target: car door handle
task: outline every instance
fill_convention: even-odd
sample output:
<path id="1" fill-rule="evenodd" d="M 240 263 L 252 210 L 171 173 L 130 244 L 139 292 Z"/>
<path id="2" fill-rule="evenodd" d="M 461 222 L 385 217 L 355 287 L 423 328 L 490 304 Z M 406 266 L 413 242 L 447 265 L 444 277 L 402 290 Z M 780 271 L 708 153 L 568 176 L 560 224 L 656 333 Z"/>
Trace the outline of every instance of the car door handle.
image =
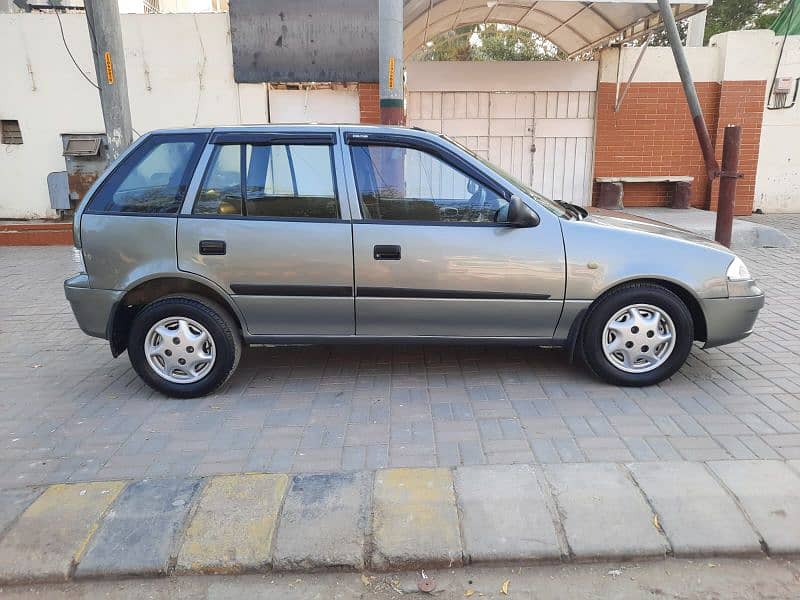
<path id="1" fill-rule="evenodd" d="M 374 260 L 401 260 L 401 247 L 398 245 L 374 245 Z"/>
<path id="2" fill-rule="evenodd" d="M 199 251 L 201 255 L 226 255 L 226 242 L 221 240 L 202 240 L 199 244 Z"/>

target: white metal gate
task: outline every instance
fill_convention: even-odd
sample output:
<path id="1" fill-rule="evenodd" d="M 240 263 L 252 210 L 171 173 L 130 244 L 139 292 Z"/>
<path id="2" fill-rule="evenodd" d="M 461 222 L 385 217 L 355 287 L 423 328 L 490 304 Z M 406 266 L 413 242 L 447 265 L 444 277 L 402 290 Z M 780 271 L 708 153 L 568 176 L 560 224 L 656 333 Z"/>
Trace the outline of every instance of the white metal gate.
<path id="1" fill-rule="evenodd" d="M 435 82 L 432 71 L 443 68 L 452 63 L 412 63 L 409 67 L 409 86 L 407 110 L 408 124 L 444 133 L 547 196 L 583 205 L 590 205 L 593 152 L 596 76 L 589 78 L 581 72 L 581 84 L 576 86 L 575 78 L 571 78 L 572 66 L 581 63 L 548 63 L 544 68 L 546 77 L 530 77 L 532 71 L 543 70 L 537 63 L 490 63 L 498 73 L 487 71 L 484 63 L 457 63 L 456 73 L 442 76 L 442 83 L 426 85 Z M 527 89 L 509 90 L 508 71 L 521 71 L 518 86 Z M 478 87 L 504 91 L 456 90 L 459 85 L 463 87 Z M 563 69 L 561 76 L 553 71 L 551 65 L 560 65 Z M 418 88 L 449 86 L 453 91 Z M 466 74 L 471 70 L 475 72 L 466 79 L 457 75 Z M 415 78 L 414 73 L 421 71 L 421 75 Z M 556 89 L 581 87 L 586 89 Z M 546 88 L 536 92 L 535 87 Z"/>

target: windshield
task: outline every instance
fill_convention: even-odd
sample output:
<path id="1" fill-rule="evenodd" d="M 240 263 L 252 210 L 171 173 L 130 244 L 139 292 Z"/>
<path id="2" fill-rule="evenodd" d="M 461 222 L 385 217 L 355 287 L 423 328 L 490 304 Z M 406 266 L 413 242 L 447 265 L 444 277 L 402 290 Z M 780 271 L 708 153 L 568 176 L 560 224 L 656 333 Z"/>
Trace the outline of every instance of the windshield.
<path id="1" fill-rule="evenodd" d="M 467 147 L 455 140 L 445 135 L 440 136 L 455 145 L 483 164 L 491 170 L 509 181 L 535 200 L 547 210 L 560 217 L 570 217 L 571 213 L 560 204 L 544 196 L 512 175 L 481 157 Z"/>

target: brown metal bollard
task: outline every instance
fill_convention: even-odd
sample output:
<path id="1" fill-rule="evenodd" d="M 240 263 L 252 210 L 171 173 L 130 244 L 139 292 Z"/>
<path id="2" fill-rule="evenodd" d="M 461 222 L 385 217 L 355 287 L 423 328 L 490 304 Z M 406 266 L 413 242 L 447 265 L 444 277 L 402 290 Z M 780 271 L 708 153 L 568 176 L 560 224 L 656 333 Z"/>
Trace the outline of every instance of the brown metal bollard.
<path id="1" fill-rule="evenodd" d="M 730 248 L 731 240 L 737 180 L 743 176 L 738 171 L 739 156 L 741 137 L 741 126 L 735 125 L 729 125 L 725 127 L 721 170 L 715 234 L 715 240 L 725 246 Z"/>

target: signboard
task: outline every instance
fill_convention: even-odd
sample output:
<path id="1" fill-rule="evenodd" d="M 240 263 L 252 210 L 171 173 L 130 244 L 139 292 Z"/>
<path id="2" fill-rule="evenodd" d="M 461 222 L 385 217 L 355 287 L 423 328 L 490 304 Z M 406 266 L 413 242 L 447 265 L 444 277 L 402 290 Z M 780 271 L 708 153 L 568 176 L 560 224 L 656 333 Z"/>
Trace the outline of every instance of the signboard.
<path id="1" fill-rule="evenodd" d="M 378 82 L 378 0 L 241 0 L 230 0 L 230 17 L 233 54 L 234 76 L 237 83 L 282 82 Z"/>

